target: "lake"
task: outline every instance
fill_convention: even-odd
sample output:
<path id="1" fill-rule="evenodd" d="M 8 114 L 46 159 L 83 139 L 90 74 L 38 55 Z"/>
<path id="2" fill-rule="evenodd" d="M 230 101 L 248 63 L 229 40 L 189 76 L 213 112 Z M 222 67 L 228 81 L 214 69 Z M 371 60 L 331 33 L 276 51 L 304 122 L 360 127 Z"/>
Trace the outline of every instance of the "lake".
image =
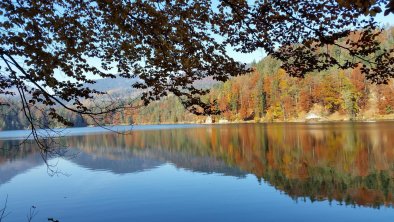
<path id="1" fill-rule="evenodd" d="M 98 128 L 85 128 L 67 129 L 66 136 L 58 140 L 68 146 L 65 157 L 50 159 L 51 170 L 55 169 L 59 173 L 51 174 L 35 145 L 30 141 L 18 148 L 14 147 L 27 131 L 1 132 L 0 169 L 0 210 L 8 196 L 5 222 L 26 221 L 30 209 L 33 205 L 37 214 L 32 221 L 46 221 L 50 218 L 64 221 L 394 221 L 394 122 L 377 122 L 373 123 L 320 123 L 316 124 L 292 123 L 208 125 L 181 125 L 135 126 L 129 134 L 118 134 Z M 131 127 L 117 127 L 121 130 Z"/>

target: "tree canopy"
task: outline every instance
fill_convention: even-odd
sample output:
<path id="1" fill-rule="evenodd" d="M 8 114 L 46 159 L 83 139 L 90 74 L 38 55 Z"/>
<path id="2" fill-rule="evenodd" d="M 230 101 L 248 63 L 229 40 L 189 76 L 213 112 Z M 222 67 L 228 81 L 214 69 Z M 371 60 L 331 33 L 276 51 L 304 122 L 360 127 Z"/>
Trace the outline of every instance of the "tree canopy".
<path id="1" fill-rule="evenodd" d="M 34 118 L 29 113 L 41 103 L 48 107 L 50 117 L 66 125 L 72 124 L 56 111 L 58 106 L 89 117 L 118 109 L 119 105 L 111 102 L 98 106 L 89 106 L 86 102 L 104 93 L 87 87 L 85 83 L 94 83 L 94 78 L 101 77 L 115 78 L 117 73 L 122 77 L 139 79 L 132 87 L 144 89 L 141 99 L 147 104 L 171 93 L 181 98 L 182 103 L 192 112 L 203 114 L 215 112 L 210 104 L 203 103 L 199 96 L 208 93 L 205 89 L 198 89 L 193 86 L 194 81 L 208 77 L 225 82 L 229 77 L 252 71 L 244 64 L 240 64 L 228 55 L 225 47 L 230 46 L 241 52 L 246 53 L 261 49 L 282 62 L 282 68 L 292 76 L 302 77 L 311 72 L 325 70 L 335 66 L 344 69 L 362 66 L 361 71 L 369 80 L 378 83 L 386 83 L 394 74 L 394 50 L 381 47 L 378 37 L 383 28 L 373 18 L 384 10 L 386 15 L 394 11 L 394 1 L 384 0 L 363 1 L 323 0 L 314 1 L 304 0 L 270 0 L 266 1 L 224 0 L 217 1 L 207 0 L 87 0 L 83 1 L 67 0 L 2 0 L 0 6 L 0 95 L 18 95 L 23 105 L 23 110 L 33 130 L 35 126 Z M 342 58 L 329 52 L 327 47 L 337 47 L 337 53 L 348 53 L 351 58 Z M 349 38 L 344 45 L 340 40 L 344 38 Z"/>

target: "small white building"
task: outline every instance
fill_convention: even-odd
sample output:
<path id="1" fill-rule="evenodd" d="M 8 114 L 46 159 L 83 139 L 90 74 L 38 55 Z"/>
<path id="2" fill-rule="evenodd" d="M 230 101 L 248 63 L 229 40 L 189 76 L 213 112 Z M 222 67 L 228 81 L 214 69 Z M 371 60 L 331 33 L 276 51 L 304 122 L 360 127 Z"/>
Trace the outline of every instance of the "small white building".
<path id="1" fill-rule="evenodd" d="M 218 123 L 223 124 L 229 123 L 230 122 L 226 119 L 220 119 Z"/>
<path id="2" fill-rule="evenodd" d="M 205 121 L 206 124 L 212 124 L 213 122 L 213 120 L 211 116 L 208 116 Z"/>
<path id="3" fill-rule="evenodd" d="M 305 118 L 306 121 L 317 121 L 321 119 L 322 117 L 312 112 L 310 113 L 308 113 Z"/>

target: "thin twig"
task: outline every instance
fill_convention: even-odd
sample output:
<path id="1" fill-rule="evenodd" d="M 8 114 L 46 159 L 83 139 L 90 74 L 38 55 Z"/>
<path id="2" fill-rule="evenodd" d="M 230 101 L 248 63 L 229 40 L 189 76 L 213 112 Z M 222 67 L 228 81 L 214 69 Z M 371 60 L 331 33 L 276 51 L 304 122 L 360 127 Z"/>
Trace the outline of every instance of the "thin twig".
<path id="1" fill-rule="evenodd" d="M 36 211 L 36 206 L 31 206 L 29 212 L 29 214 L 27 216 L 27 221 L 30 222 L 32 221 L 34 217 L 38 214 L 38 211 Z"/>
<path id="2" fill-rule="evenodd" d="M 4 205 L 5 206 L 1 209 L 0 210 L 0 222 L 2 222 L 3 219 L 7 217 L 10 213 L 8 212 L 7 214 L 6 212 L 8 200 L 8 195 L 7 193 L 6 199 Z"/>

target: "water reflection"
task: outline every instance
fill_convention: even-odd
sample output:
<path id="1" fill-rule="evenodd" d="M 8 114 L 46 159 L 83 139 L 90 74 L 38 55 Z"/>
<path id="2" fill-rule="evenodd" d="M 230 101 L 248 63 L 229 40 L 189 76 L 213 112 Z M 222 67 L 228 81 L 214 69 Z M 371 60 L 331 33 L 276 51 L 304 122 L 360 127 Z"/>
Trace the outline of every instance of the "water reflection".
<path id="1" fill-rule="evenodd" d="M 335 200 L 345 204 L 373 207 L 390 206 L 394 205 L 394 127 L 392 123 L 338 123 L 334 124 L 250 124 L 211 126 L 185 129 L 181 128 L 144 131 L 135 131 L 128 135 L 105 134 L 70 137 L 65 138 L 72 151 L 79 154 L 71 161 L 87 169 L 108 171 L 118 174 L 132 173 L 151 169 L 169 162 L 177 167 L 203 173 L 217 173 L 239 177 L 244 177 L 249 173 L 254 174 L 258 180 L 266 182 L 295 199 L 300 200 L 306 198 L 312 200 Z M 5 183 L 14 176 L 30 168 L 41 164 L 39 155 L 32 146 L 26 145 L 20 149 L 3 150 L 0 156 L 0 183 Z M 9 141 L 2 141 L 2 147 L 11 146 Z"/>

